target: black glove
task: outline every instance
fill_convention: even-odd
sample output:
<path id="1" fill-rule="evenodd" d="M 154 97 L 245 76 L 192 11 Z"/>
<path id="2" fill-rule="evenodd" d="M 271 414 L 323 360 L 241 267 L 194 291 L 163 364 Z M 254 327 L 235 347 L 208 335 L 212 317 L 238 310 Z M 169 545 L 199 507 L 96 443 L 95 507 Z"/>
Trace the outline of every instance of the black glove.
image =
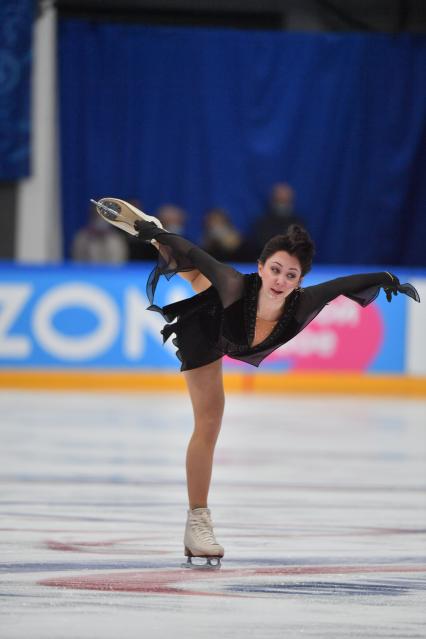
<path id="1" fill-rule="evenodd" d="M 392 278 L 392 283 L 383 287 L 387 297 L 388 302 L 391 302 L 393 296 L 397 296 L 398 292 L 407 295 L 415 301 L 420 302 L 420 297 L 417 290 L 410 283 L 400 284 L 399 279 L 395 275 L 388 273 Z"/>
<path id="2" fill-rule="evenodd" d="M 398 286 L 398 291 L 408 296 L 417 302 L 420 302 L 420 297 L 418 292 L 414 286 L 413 287 L 410 283 L 406 283 Z"/>
<path id="3" fill-rule="evenodd" d="M 159 227 L 153 222 L 142 220 L 138 220 L 134 223 L 134 227 L 138 232 L 138 237 L 141 241 L 148 242 L 148 243 L 157 236 L 163 233 L 168 232 Z"/>

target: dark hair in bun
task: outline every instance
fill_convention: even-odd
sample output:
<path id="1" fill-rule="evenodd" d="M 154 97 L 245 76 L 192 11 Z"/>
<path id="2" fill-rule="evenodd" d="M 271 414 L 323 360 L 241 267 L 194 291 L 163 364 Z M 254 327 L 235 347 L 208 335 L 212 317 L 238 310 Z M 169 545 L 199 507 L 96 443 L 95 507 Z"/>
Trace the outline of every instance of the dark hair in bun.
<path id="1" fill-rule="evenodd" d="M 268 258 L 278 251 L 284 251 L 295 257 L 299 260 L 301 266 L 302 276 L 310 271 L 315 250 L 314 244 L 307 231 L 302 227 L 296 224 L 291 224 L 284 235 L 277 235 L 271 238 L 265 245 L 259 258 L 259 262 L 264 264 Z"/>

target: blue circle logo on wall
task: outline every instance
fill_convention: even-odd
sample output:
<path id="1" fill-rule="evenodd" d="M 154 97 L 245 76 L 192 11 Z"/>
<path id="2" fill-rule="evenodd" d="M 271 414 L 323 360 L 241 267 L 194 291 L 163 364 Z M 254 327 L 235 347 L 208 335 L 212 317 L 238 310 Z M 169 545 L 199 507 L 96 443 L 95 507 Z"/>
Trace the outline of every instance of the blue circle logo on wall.
<path id="1" fill-rule="evenodd" d="M 12 55 L 8 50 L 0 49 L 0 96 L 5 95 L 13 91 L 19 82 L 20 76 L 20 64 L 17 58 Z"/>

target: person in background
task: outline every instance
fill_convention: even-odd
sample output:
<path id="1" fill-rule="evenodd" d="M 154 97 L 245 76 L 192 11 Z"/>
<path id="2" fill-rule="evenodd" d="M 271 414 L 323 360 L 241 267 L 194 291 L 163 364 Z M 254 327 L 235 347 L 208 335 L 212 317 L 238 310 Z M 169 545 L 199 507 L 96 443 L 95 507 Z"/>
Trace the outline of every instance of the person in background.
<path id="1" fill-rule="evenodd" d="M 91 210 L 89 214 L 89 220 L 86 226 L 80 229 L 74 238 L 71 249 L 71 256 L 74 261 L 79 262 L 98 264 L 122 264 L 128 261 L 128 247 L 124 237 L 113 229 L 108 223 L 97 215 L 96 210 Z"/>
<path id="2" fill-rule="evenodd" d="M 168 203 L 161 206 L 157 211 L 157 217 L 161 222 L 164 228 L 166 228 L 170 233 L 179 234 L 177 235 L 184 234 L 186 221 L 186 214 L 184 210 L 173 204 Z"/>
<path id="3" fill-rule="evenodd" d="M 213 208 L 206 212 L 204 219 L 204 232 L 202 240 L 202 248 L 214 257 L 220 261 L 249 261 L 251 258 L 250 248 L 247 242 L 240 232 L 233 224 L 227 212 L 221 208 Z"/>
<path id="4" fill-rule="evenodd" d="M 279 182 L 272 186 L 266 210 L 255 222 L 253 235 L 253 240 L 258 250 L 262 248 L 268 239 L 274 235 L 285 234 L 291 224 L 297 224 L 307 226 L 295 210 L 295 194 L 293 188 L 288 184 L 284 182 Z"/>

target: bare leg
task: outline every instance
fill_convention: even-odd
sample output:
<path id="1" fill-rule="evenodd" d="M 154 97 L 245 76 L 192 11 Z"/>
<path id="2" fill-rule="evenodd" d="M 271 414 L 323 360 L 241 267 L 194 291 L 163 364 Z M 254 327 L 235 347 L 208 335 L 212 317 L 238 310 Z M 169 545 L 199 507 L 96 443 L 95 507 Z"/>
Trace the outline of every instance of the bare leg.
<path id="1" fill-rule="evenodd" d="M 208 495 L 212 471 L 214 449 L 220 431 L 224 408 L 224 395 L 222 371 L 222 360 L 218 360 L 210 364 L 184 373 L 192 403 L 194 416 L 194 431 L 188 446 L 186 463 L 188 492 L 190 508 L 207 507 Z"/>

